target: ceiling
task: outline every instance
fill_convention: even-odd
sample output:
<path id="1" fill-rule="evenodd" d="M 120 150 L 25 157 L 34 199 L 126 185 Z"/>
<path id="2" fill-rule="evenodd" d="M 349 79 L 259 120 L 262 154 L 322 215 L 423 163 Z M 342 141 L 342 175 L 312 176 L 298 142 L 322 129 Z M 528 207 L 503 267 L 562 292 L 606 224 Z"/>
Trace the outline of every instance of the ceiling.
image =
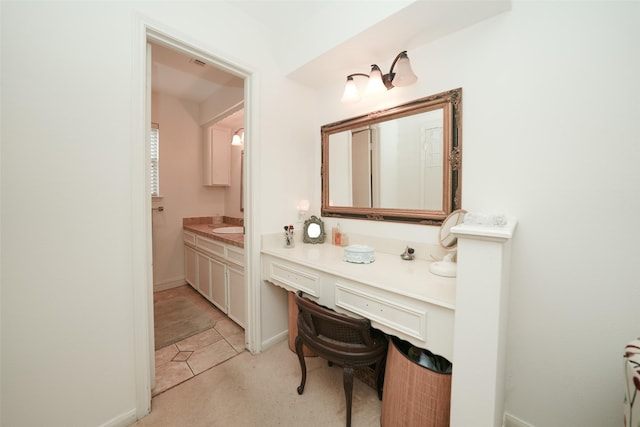
<path id="1" fill-rule="evenodd" d="M 370 64 L 377 63 L 386 72 L 396 54 L 406 49 L 411 56 L 411 50 L 500 14 L 511 10 L 511 0 L 457 0 L 453 1 L 419 0 L 413 2 L 354 36 L 333 47 L 317 54 L 314 58 L 290 72 L 287 76 L 311 87 L 327 79 L 343 81 L 346 75 L 357 72 L 368 72 Z"/>
<path id="2" fill-rule="evenodd" d="M 243 79 L 209 64 L 199 61 L 180 52 L 158 44 L 152 44 L 152 91 L 165 94 L 171 95 L 177 98 L 191 101 L 200 104 L 216 93 L 224 90 L 229 87 L 242 88 L 244 84 Z M 241 110 L 230 115 L 219 122 L 220 125 L 234 129 L 234 130 L 244 126 L 244 114 Z"/>
<path id="3" fill-rule="evenodd" d="M 244 127 L 244 109 L 235 112 L 216 123 L 219 125 L 230 128 L 235 132 L 237 130 Z"/>
<path id="4" fill-rule="evenodd" d="M 211 65 L 185 55 L 177 51 L 158 44 L 152 44 L 152 90 L 171 95 L 198 103 L 202 103 L 213 94 L 227 87 L 235 87 L 242 88 L 244 83 L 242 78 L 238 77 Z"/>
<path id="5" fill-rule="evenodd" d="M 416 1 L 405 1 L 401 10 L 347 40 L 332 48 L 318 47 L 315 58 L 289 72 L 288 77 L 308 85 L 313 86 L 326 79 L 343 79 L 345 75 L 354 72 L 365 72 L 372 60 L 390 62 L 399 51 L 414 48 L 511 9 L 511 0 L 481 0 L 433 1 L 420 0 Z M 213 65 L 195 62 L 193 58 L 165 46 L 153 44 L 152 57 L 152 90 L 195 102 L 201 103 L 216 93 L 229 87 L 243 88 L 244 80 Z M 314 41 L 326 38 L 326 33 L 319 38 L 313 30 L 312 21 L 319 18 L 321 10 L 339 7 L 346 3 L 331 1 L 305 1 L 301 2 L 283 1 L 232 1 L 234 5 L 244 12 L 255 24 L 261 26 L 273 40 L 275 53 L 278 49 L 278 33 L 275 29 L 297 27 L 301 37 L 291 38 L 287 32 L 288 42 L 286 48 L 295 51 L 306 51 L 313 50 L 309 43 L 308 36 L 313 36 Z M 243 114 L 234 114 L 227 126 L 234 128 L 241 127 L 244 120 Z M 334 13 L 336 19 L 342 16 Z"/>

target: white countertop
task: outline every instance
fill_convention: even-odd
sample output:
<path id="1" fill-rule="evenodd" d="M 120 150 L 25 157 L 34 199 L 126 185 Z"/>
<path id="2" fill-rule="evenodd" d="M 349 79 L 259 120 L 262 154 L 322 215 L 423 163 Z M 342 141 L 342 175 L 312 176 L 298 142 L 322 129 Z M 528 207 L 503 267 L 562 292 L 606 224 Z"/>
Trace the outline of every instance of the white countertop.
<path id="1" fill-rule="evenodd" d="M 418 259 L 409 261 L 401 259 L 399 254 L 387 254 L 375 248 L 375 262 L 368 264 L 356 264 L 343 261 L 344 247 L 335 246 L 329 243 L 319 244 L 307 244 L 297 241 L 294 248 L 283 248 L 281 234 L 263 236 L 262 253 L 300 264 L 301 265 L 365 284 L 449 309 L 455 309 L 456 291 L 456 279 L 443 277 L 432 274 L 429 270 L 430 261 Z"/>

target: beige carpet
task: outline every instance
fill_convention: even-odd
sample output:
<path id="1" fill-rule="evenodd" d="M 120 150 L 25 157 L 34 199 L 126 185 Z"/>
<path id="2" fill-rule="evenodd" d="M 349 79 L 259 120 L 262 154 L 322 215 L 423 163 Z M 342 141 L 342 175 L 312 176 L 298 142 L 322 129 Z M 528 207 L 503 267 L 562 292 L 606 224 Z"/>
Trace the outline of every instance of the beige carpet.
<path id="1" fill-rule="evenodd" d="M 191 299 L 185 296 L 177 296 L 170 299 L 158 301 L 154 303 L 154 324 L 155 350 L 159 349 L 214 327 L 215 321 L 209 312 L 201 305 L 197 304 Z"/>
<path id="2" fill-rule="evenodd" d="M 255 357 L 246 351 L 153 398 L 151 414 L 134 424 L 135 427 L 151 426 L 156 427 L 182 426 L 197 427 L 241 427 L 300 426 L 344 427 L 346 419 L 346 407 L 342 382 L 342 370 L 338 367 L 328 367 L 326 361 L 317 357 L 307 358 L 308 377 L 304 393 L 298 396 L 296 389 L 300 381 L 300 367 L 295 353 L 290 352 L 286 339 Z M 375 390 L 356 379 L 353 392 L 352 427 L 379 427 L 381 406 Z"/>

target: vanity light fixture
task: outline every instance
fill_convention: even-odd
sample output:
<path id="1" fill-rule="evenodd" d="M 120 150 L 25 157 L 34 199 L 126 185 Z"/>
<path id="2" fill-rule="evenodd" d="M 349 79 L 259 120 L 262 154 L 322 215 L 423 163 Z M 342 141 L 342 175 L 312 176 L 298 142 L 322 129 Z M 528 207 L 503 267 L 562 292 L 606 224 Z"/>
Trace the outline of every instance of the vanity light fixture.
<path id="1" fill-rule="evenodd" d="M 244 128 L 240 128 L 235 131 L 233 136 L 232 139 L 232 145 L 238 146 L 243 144 L 244 142 Z"/>
<path id="2" fill-rule="evenodd" d="M 357 76 L 361 76 L 369 78 L 369 82 L 367 86 L 366 93 L 371 94 L 379 93 L 394 87 L 409 86 L 417 81 L 417 77 L 411 68 L 410 61 L 406 51 L 401 51 L 395 58 L 390 68 L 389 73 L 383 75 L 378 65 L 372 64 L 370 74 L 356 73 L 348 75 L 343 96 L 341 101 L 346 103 L 359 101 L 361 99 L 353 78 Z M 396 72 L 393 71 L 397 64 Z"/>

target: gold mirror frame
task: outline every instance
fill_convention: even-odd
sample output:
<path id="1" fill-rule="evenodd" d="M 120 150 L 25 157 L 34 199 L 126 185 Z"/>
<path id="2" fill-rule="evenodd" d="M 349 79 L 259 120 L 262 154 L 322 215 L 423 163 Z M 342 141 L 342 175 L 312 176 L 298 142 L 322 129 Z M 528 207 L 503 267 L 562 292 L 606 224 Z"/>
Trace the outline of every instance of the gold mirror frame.
<path id="1" fill-rule="evenodd" d="M 321 213 L 323 217 L 337 217 L 381 221 L 387 221 L 434 225 L 440 225 L 448 215 L 461 207 L 461 129 L 462 89 L 458 88 L 412 101 L 387 109 L 328 124 L 321 127 L 322 160 L 321 170 L 322 176 L 322 190 Z M 417 114 L 443 108 L 444 115 L 443 126 L 444 143 L 443 150 L 443 177 L 442 210 L 432 210 L 377 208 L 342 206 L 331 206 L 329 193 L 329 136 L 336 133 L 348 131 L 383 122 Z"/>

